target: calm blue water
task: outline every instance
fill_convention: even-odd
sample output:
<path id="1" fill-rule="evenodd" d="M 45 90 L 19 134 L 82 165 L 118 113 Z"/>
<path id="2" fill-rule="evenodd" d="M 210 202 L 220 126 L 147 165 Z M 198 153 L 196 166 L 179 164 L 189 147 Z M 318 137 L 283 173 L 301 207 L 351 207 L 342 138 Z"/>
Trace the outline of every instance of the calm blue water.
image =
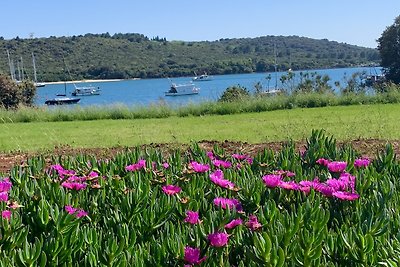
<path id="1" fill-rule="evenodd" d="M 264 89 L 275 87 L 275 73 L 253 73 L 251 74 L 217 75 L 213 76 L 213 80 L 194 83 L 201 89 L 199 95 L 185 96 L 165 97 L 164 92 L 168 90 L 171 82 L 166 78 L 137 80 L 130 80 L 107 82 L 97 82 L 79 85 L 91 85 L 100 87 L 102 93 L 97 96 L 83 96 L 77 105 L 81 106 L 96 105 L 108 105 L 123 104 L 129 106 L 146 106 L 163 102 L 173 105 L 184 105 L 190 103 L 197 103 L 205 101 L 216 101 L 229 86 L 239 85 L 244 87 L 251 91 L 255 91 L 254 86 L 258 81 L 262 84 Z M 358 68 L 352 68 L 330 69 L 302 71 L 304 72 L 316 72 L 322 75 L 328 74 L 331 79 L 330 83 L 333 87 L 335 81 L 340 81 L 342 84 L 345 76 L 349 77 L 356 72 L 364 72 L 368 74 L 374 74 L 375 70 L 368 67 L 362 67 Z M 36 105 L 44 105 L 45 100 L 54 98 L 56 94 L 64 92 L 64 84 L 54 84 L 39 88 L 38 87 Z M 191 81 L 191 77 L 172 78 L 173 83 L 186 83 Z M 67 84 L 67 95 L 70 96 L 74 88 L 72 84 Z M 279 78 L 288 72 L 277 72 L 278 86 L 280 88 Z M 272 79 L 269 81 L 265 78 L 270 74 Z M 300 71 L 295 71 L 297 78 Z"/>

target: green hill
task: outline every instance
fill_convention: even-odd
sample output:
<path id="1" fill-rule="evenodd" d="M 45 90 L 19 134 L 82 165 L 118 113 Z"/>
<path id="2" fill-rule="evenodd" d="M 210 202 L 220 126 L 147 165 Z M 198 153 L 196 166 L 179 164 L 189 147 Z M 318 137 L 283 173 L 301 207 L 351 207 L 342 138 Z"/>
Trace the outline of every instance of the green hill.
<path id="1" fill-rule="evenodd" d="M 70 74 L 68 79 L 118 79 L 190 76 L 194 73 L 225 74 L 274 71 L 274 57 L 276 52 L 278 69 L 283 70 L 290 68 L 294 70 L 305 69 L 342 67 L 378 64 L 379 58 L 378 50 L 325 40 L 318 40 L 304 37 L 292 36 L 267 36 L 255 38 L 223 39 L 216 41 L 189 42 L 181 41 L 168 41 L 164 38 L 155 38 L 151 39 L 141 34 L 116 34 L 112 35 L 106 34 L 87 34 L 83 36 L 39 38 L 27 39 L 16 38 L 9 40 L 0 39 L 0 73 L 9 74 L 9 67 L 7 55 L 7 49 L 16 69 L 18 60 L 21 70 L 23 64 L 25 76 L 32 77 L 33 73 L 32 59 L 31 52 L 35 54 L 38 77 L 39 81 L 58 81 L 64 79 L 64 71 L 63 56 Z"/>

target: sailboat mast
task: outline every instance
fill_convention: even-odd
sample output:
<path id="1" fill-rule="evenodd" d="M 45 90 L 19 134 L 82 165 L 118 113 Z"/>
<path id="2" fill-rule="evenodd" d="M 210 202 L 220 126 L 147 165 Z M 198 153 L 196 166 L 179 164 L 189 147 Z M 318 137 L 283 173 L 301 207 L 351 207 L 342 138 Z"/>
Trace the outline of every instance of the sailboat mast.
<path id="1" fill-rule="evenodd" d="M 36 69 L 35 58 L 33 52 L 32 53 L 32 60 L 33 64 L 34 76 L 34 82 L 37 83 L 37 76 Z"/>
<path id="2" fill-rule="evenodd" d="M 7 53 L 9 66 L 11 78 L 13 80 L 15 80 L 13 68 L 13 64 L 11 62 L 10 54 L 7 48 Z"/>

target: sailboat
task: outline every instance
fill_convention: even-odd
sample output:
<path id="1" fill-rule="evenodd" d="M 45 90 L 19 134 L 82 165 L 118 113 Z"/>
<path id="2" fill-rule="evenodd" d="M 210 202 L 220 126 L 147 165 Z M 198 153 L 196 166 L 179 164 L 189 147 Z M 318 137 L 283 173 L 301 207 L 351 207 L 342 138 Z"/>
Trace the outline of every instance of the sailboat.
<path id="1" fill-rule="evenodd" d="M 263 94 L 273 96 L 271 95 L 276 95 L 282 93 L 282 90 L 280 89 L 278 89 L 278 76 L 277 63 L 277 59 L 276 44 L 274 44 L 274 64 L 275 82 L 275 88 L 271 90 L 268 87 L 266 91 L 262 92 Z"/>
<path id="2" fill-rule="evenodd" d="M 37 78 L 36 67 L 35 58 L 33 52 L 32 53 L 32 58 L 34 73 L 34 83 L 36 87 L 44 87 L 45 85 L 45 83 L 43 83 L 37 82 Z"/>
<path id="3" fill-rule="evenodd" d="M 45 103 L 47 105 L 60 105 L 73 104 L 77 104 L 80 100 L 80 98 L 69 97 L 65 96 L 67 95 L 66 82 L 66 77 L 64 72 L 64 94 L 57 94 L 58 97 L 51 99 L 46 100 Z M 65 66 L 65 62 L 64 60 L 64 64 Z"/>

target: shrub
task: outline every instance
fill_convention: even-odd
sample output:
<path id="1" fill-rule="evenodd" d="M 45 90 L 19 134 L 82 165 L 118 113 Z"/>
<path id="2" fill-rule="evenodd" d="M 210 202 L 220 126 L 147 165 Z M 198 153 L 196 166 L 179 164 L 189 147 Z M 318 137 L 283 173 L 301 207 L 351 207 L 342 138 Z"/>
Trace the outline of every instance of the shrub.
<path id="1" fill-rule="evenodd" d="M 244 99 L 249 97 L 250 95 L 249 91 L 245 88 L 239 85 L 235 86 L 232 86 L 227 88 L 222 95 L 218 101 L 221 102 L 232 102 Z"/>
<path id="2" fill-rule="evenodd" d="M 19 84 L 16 83 L 8 77 L 4 75 L 0 75 L 0 106 L 1 106 L 7 109 L 17 108 L 21 105 L 32 106 L 33 102 L 36 92 L 36 88 L 32 82 L 24 81 Z"/>

